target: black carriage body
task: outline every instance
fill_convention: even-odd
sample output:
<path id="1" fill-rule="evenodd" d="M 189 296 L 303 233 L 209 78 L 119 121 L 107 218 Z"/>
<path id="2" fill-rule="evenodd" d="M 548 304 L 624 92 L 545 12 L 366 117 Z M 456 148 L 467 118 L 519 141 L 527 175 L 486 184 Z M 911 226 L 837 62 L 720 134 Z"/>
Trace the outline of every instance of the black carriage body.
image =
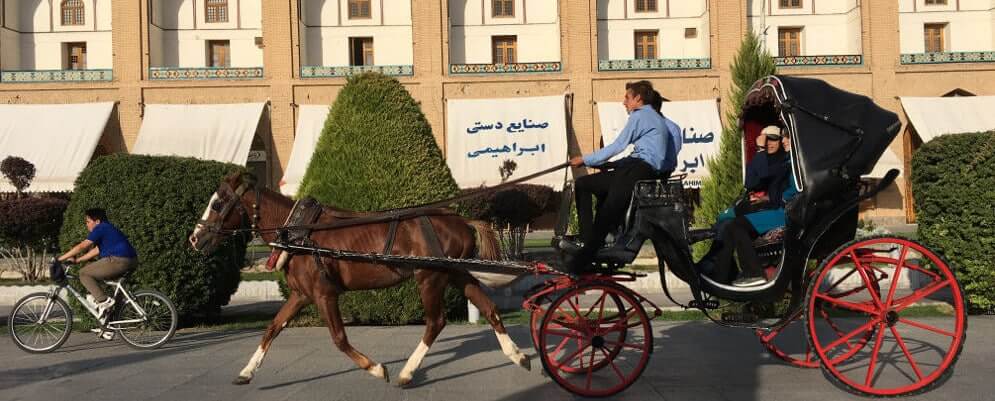
<path id="1" fill-rule="evenodd" d="M 740 288 L 715 282 L 697 273 L 693 264 L 687 234 L 689 220 L 679 195 L 659 196 L 674 187 L 674 183 L 656 183 L 656 192 L 652 195 L 639 187 L 634 197 L 636 211 L 628 226 L 640 245 L 646 238 L 652 241 L 661 260 L 661 274 L 665 264 L 679 278 L 689 283 L 696 298 L 700 291 L 721 298 L 737 301 L 779 300 L 790 286 L 798 294 L 803 286 L 806 261 L 824 259 L 836 248 L 854 238 L 858 219 L 858 203 L 890 185 L 898 171 L 890 173 L 875 187 L 861 192 L 860 176 L 869 173 L 900 130 L 898 116 L 876 105 L 867 97 L 840 90 L 820 80 L 785 76 L 770 76 L 758 81 L 747 95 L 743 111 L 744 120 L 765 125 L 779 125 L 786 129 L 792 144 L 792 171 L 801 192 L 785 206 L 786 222 L 782 257 L 776 280 L 761 286 Z"/>

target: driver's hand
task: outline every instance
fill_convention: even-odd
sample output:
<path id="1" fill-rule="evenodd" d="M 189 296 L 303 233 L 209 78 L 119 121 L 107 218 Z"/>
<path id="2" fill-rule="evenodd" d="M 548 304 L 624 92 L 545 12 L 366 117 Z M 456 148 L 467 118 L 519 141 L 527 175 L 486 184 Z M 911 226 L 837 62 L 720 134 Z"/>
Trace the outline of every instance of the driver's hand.
<path id="1" fill-rule="evenodd" d="M 583 157 L 579 156 L 574 156 L 576 157 L 571 158 L 570 162 L 569 162 L 571 167 L 580 167 L 584 165 Z"/>

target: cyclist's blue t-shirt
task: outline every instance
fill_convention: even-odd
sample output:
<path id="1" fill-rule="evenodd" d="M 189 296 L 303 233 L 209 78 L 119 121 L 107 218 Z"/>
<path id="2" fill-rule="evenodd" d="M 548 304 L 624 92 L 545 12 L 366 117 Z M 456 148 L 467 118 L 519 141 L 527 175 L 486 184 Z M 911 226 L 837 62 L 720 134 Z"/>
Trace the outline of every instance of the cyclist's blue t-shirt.
<path id="1" fill-rule="evenodd" d="M 111 224 L 106 222 L 99 222 L 89 234 L 86 239 L 94 243 L 99 249 L 99 254 L 100 258 L 109 257 L 137 258 L 137 254 L 125 235 L 117 228 Z"/>

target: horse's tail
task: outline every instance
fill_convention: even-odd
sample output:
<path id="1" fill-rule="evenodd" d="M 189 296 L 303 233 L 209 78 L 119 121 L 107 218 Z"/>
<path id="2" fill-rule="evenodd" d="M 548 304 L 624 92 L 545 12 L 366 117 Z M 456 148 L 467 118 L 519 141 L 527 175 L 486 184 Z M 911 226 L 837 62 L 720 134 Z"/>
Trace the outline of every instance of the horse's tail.
<path id="1" fill-rule="evenodd" d="M 468 223 L 472 229 L 476 232 L 476 257 L 480 259 L 489 260 L 501 260 L 501 255 L 500 244 L 494 231 L 488 222 L 477 220 L 470 220 Z"/>

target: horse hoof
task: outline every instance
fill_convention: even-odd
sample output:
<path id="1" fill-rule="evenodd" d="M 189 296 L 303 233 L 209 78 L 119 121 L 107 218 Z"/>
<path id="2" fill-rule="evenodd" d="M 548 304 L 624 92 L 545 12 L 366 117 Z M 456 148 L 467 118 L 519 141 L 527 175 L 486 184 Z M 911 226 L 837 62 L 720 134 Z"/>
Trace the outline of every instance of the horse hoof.
<path id="1" fill-rule="evenodd" d="M 412 378 L 408 377 L 399 377 L 396 382 L 395 385 L 398 387 L 403 388 L 410 384 L 412 380 Z"/>
<path id="2" fill-rule="evenodd" d="M 252 378 L 240 376 L 234 380 L 233 379 L 232 384 L 237 385 L 245 385 L 250 383 Z"/>
<path id="3" fill-rule="evenodd" d="M 531 361 L 528 355 L 522 354 L 520 354 L 520 357 L 516 363 L 519 366 L 528 371 L 531 371 Z"/>
<path id="4" fill-rule="evenodd" d="M 375 377 L 382 378 L 384 381 L 389 383 L 389 376 L 387 371 L 385 367 L 381 364 L 377 364 L 367 369 L 368 372 Z"/>

